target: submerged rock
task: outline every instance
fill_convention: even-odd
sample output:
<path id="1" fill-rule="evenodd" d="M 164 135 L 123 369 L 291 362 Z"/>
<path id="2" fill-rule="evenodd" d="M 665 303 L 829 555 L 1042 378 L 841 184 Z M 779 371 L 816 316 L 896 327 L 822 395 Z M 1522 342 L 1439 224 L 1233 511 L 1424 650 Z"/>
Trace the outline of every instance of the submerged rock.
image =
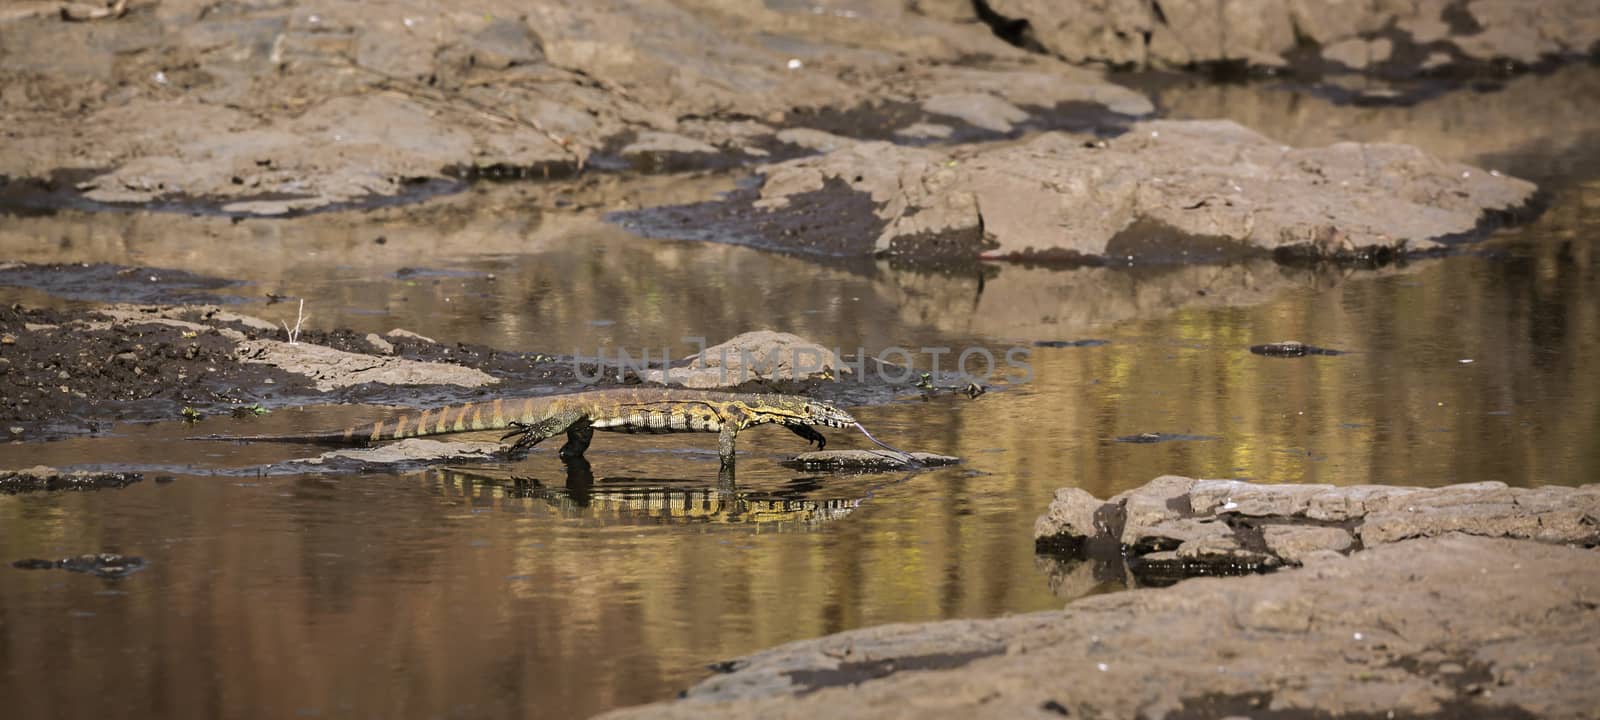
<path id="1" fill-rule="evenodd" d="M 147 564 L 143 558 L 126 556 L 113 553 L 97 553 L 53 560 L 43 559 L 25 559 L 14 562 L 13 567 L 20 569 L 63 569 L 68 571 L 95 575 L 106 578 L 120 578 L 144 569 Z"/>
<path id="2" fill-rule="evenodd" d="M 806 469 L 826 469 L 852 471 L 880 471 L 941 466 L 959 463 L 959 458 L 924 452 L 913 452 L 898 454 L 883 450 L 820 450 L 800 454 L 782 464 L 791 467 Z"/>
<path id="3" fill-rule="evenodd" d="M 314 468 L 326 471 L 345 471 L 357 468 L 370 469 L 374 468 L 404 466 L 444 460 L 474 460 L 497 459 L 505 446 L 495 442 L 463 441 L 443 441 L 426 438 L 409 438 L 377 447 L 343 449 L 325 452 L 314 458 L 287 462 L 289 466 Z"/>
<path id="4" fill-rule="evenodd" d="M 1342 351 L 1308 345 L 1297 341 L 1285 341 L 1283 342 L 1272 343 L 1250 346 L 1249 351 L 1254 354 L 1272 357 L 1302 357 L 1308 355 L 1315 355 L 1336 356 L 1346 354 Z"/>

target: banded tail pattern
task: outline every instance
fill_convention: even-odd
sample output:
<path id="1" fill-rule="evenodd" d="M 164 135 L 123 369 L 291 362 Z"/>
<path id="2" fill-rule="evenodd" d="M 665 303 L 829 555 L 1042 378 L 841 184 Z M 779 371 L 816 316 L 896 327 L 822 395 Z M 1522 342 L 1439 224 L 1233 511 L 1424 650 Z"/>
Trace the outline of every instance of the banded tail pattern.
<path id="1" fill-rule="evenodd" d="M 538 398 L 524 398 L 512 400 L 496 399 L 491 401 L 471 402 L 437 408 L 405 412 L 389 418 L 347 429 L 342 436 L 346 442 L 377 442 L 442 434 L 507 429 L 515 422 L 530 423 L 539 418 L 547 400 Z"/>

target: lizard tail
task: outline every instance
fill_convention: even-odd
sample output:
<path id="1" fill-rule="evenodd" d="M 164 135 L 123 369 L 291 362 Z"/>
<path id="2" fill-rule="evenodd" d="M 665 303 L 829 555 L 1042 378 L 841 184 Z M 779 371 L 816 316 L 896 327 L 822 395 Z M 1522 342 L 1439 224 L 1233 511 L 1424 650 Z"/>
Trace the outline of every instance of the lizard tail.
<path id="1" fill-rule="evenodd" d="M 432 409 L 394 413 L 382 420 L 335 431 L 272 435 L 238 436 L 213 435 L 196 437 L 190 439 L 213 440 L 291 442 L 340 445 L 360 445 L 392 440 L 454 433 L 506 429 L 532 418 L 538 409 L 533 400 L 506 401 L 496 400 L 485 402 L 472 402 Z"/>
<path id="2" fill-rule="evenodd" d="M 360 445 L 368 441 L 369 436 L 354 433 L 361 428 L 350 428 L 345 430 L 329 432 L 269 435 L 231 435 L 213 434 L 187 437 L 186 440 L 237 441 L 288 442 L 329 445 Z"/>

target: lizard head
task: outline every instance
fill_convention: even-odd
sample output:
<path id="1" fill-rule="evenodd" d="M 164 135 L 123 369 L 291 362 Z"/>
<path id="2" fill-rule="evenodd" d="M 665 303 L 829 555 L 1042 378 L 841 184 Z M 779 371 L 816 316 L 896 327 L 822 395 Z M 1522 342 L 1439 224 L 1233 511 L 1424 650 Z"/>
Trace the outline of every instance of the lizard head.
<path id="1" fill-rule="evenodd" d="M 847 428 L 857 425 L 857 421 L 848 413 L 829 404 L 794 396 L 776 396 L 766 407 L 759 410 L 760 414 L 768 415 L 765 421 L 788 425 L 819 425 L 838 428 Z"/>

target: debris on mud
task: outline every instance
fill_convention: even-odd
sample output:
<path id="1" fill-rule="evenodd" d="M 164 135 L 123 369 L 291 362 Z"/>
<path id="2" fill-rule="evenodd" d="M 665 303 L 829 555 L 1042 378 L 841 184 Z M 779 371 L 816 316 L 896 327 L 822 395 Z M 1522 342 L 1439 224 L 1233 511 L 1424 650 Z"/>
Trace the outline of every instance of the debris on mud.
<path id="1" fill-rule="evenodd" d="M 1498 481 L 1429 488 L 1383 486 L 1267 485 L 1231 480 L 1204 480 L 1167 476 L 1103 502 L 1077 488 L 1062 488 L 1034 528 L 1038 550 L 1071 558 L 1085 558 L 1095 546 L 1117 545 L 1135 577 L 1149 585 L 1201 574 L 1235 574 L 1304 563 L 1320 554 L 1352 552 L 1416 537 L 1431 537 L 1454 532 L 1593 547 L 1600 544 L 1600 486 L 1511 488 Z"/>
<path id="2" fill-rule="evenodd" d="M 1192 579 L 1180 587 L 1105 594 L 1079 599 L 1063 609 L 990 619 L 883 625 L 791 643 L 719 664 L 719 672 L 687 690 L 679 700 L 607 713 L 606 720 L 665 718 L 814 717 L 873 718 L 890 707 L 952 717 L 1037 717 L 1052 713 L 1075 717 L 1214 717 L 1206 708 L 1228 708 L 1228 714 L 1295 714 L 1355 717 L 1588 717 L 1598 699 L 1590 671 L 1600 656 L 1600 624 L 1593 622 L 1594 597 L 1600 594 L 1600 576 L 1593 572 L 1596 551 L 1540 543 L 1450 534 L 1389 544 L 1349 556 L 1329 554 L 1304 567 L 1258 577 Z"/>
<path id="3" fill-rule="evenodd" d="M 615 214 L 610 218 L 648 236 L 724 240 L 790 252 L 836 255 L 888 254 L 910 260 L 991 258 L 1036 262 L 1139 261 L 1185 263 L 1269 254 L 1291 261 L 1307 258 L 1360 259 L 1440 250 L 1465 239 L 1474 239 L 1529 205 L 1536 191 L 1532 183 L 1431 157 L 1407 145 L 1342 143 L 1320 148 L 1290 148 L 1229 121 L 1160 121 L 1141 122 L 1116 139 L 1090 143 L 1063 133 L 1048 133 L 1016 146 L 941 151 L 876 142 L 858 143 L 821 155 L 766 166 L 759 188 L 735 192 L 720 201 Z M 845 244 L 836 231 L 847 224 L 860 238 Z"/>
<path id="4" fill-rule="evenodd" d="M 126 306 L 108 308 L 109 316 L 90 311 L 46 310 L 15 305 L 0 309 L 0 333 L 6 339 L 0 353 L 0 421 L 23 430 L 13 437 L 31 439 L 98 431 L 104 422 L 120 420 L 180 419 L 182 407 L 210 409 L 271 402 L 276 396 L 314 392 L 310 380 L 264 365 L 244 366 L 234 361 L 237 330 L 132 310 Z M 205 308 L 190 308 L 185 313 L 205 314 Z"/>
<path id="5" fill-rule="evenodd" d="M 1284 341 L 1280 342 L 1250 346 L 1249 351 L 1254 354 L 1270 357 L 1303 357 L 1308 355 L 1337 356 L 1347 354 L 1343 351 L 1309 345 L 1296 341 Z"/>
<path id="6" fill-rule="evenodd" d="M 37 439 L 102 430 L 102 422 L 177 419 L 187 416 L 225 414 L 242 409 L 267 409 L 289 405 L 346 402 L 446 404 L 484 393 L 485 385 L 507 394 L 542 394 L 567 386 L 581 386 L 577 364 L 537 353 L 509 352 L 461 344 L 450 346 L 399 329 L 383 337 L 343 331 L 305 331 L 294 344 L 283 340 L 285 330 L 265 320 L 211 306 L 155 306 L 123 304 L 76 310 L 50 310 L 16 305 L 0 309 L 0 389 L 0 421 L 11 423 L 13 439 Z M 616 385 L 616 379 L 592 378 L 586 385 Z"/>
<path id="7" fill-rule="evenodd" d="M 100 553 L 83 555 L 55 560 L 41 559 L 26 559 L 12 562 L 14 568 L 29 570 L 52 569 L 63 569 L 68 571 L 88 574 L 110 579 L 120 578 L 145 569 L 146 563 L 143 558 L 110 553 Z"/>
<path id="8" fill-rule="evenodd" d="M 784 466 L 798 469 L 867 472 L 876 472 L 948 465 L 959 463 L 959 458 L 926 452 L 911 452 L 900 455 L 881 450 L 819 450 L 800 454 L 782 463 Z"/>
<path id="9" fill-rule="evenodd" d="M 39 491 L 119 489 L 141 481 L 143 477 L 142 473 L 128 472 L 66 471 L 42 465 L 18 470 L 0 470 L 0 494 L 12 494 Z"/>

